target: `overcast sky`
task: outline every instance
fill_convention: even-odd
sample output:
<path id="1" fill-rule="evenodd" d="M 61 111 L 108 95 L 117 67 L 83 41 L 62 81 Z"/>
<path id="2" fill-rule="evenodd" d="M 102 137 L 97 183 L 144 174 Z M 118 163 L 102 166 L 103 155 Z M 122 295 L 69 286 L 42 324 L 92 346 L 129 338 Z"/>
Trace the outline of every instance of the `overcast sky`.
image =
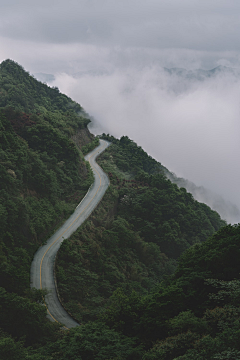
<path id="1" fill-rule="evenodd" d="M 0 58 L 12 57 L 33 70 L 51 71 L 55 70 L 64 71 L 74 68 L 76 62 L 80 61 L 79 68 L 89 62 L 94 68 L 104 64 L 96 64 L 96 56 L 100 51 L 100 59 L 107 57 L 110 62 L 119 63 L 138 59 L 138 64 L 155 63 L 170 67 L 175 66 L 210 68 L 222 63 L 233 66 L 239 66 L 240 59 L 239 55 L 240 47 L 239 37 L 240 29 L 240 0 L 124 0 L 120 1 L 112 0 L 79 0 L 35 1 L 1 0 L 0 10 L 0 33 L 2 45 L 0 51 Z"/>
<path id="2" fill-rule="evenodd" d="M 171 68 L 175 67 L 189 69 L 211 69 L 220 65 L 240 69 L 240 0 L 121 0 L 105 0 L 33 1 L 1 0 L 0 9 L 0 61 L 10 58 L 18 62 L 31 73 L 45 73 L 54 75 L 56 79 L 52 85 L 59 86 L 60 90 L 75 99 L 109 132 L 116 136 L 128 135 L 170 170 L 201 185 L 216 191 L 240 207 L 240 195 L 238 189 L 240 181 L 239 159 L 240 151 L 240 124 L 239 119 L 240 79 L 234 75 L 220 74 L 204 81 L 183 78 L 176 75 L 170 76 L 163 71 L 163 67 Z"/>

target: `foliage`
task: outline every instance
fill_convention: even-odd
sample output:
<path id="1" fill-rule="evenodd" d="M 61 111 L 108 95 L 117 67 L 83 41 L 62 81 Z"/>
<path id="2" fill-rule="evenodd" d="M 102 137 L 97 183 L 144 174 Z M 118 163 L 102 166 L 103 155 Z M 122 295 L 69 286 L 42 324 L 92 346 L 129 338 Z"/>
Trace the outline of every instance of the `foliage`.
<path id="1" fill-rule="evenodd" d="M 85 127 L 90 122 L 81 106 L 65 95 L 60 93 L 57 88 L 52 88 L 38 81 L 26 71 L 18 64 L 12 60 L 9 59 L 4 61 L 0 65 L 0 89 L 1 93 L 0 102 L 0 107 L 5 107 L 7 106 L 28 114 L 40 114 L 45 115 L 50 111 L 53 115 L 52 122 L 57 121 L 57 116 L 60 117 L 62 116 L 62 120 L 59 126 L 65 128 L 65 132 L 67 126 L 73 127 L 75 130 L 80 127 Z"/>
<path id="2" fill-rule="evenodd" d="M 1 328 L 8 333 L 12 334 L 12 336 L 19 339 L 25 337 L 25 341 L 27 345 L 35 344 L 40 342 L 43 343 L 50 339 L 55 340 L 54 331 L 58 325 L 54 326 L 46 320 L 46 308 L 43 306 L 35 302 L 20 296 L 14 293 L 9 293 L 4 289 L 0 287 L 0 320 Z"/>
<path id="3" fill-rule="evenodd" d="M 209 286 L 203 284 L 210 273 L 193 272 L 191 268 L 185 276 L 177 278 L 187 249 L 193 251 L 201 248 L 209 236 L 225 224 L 216 213 L 204 204 L 198 203 L 184 188 L 180 189 L 164 177 L 162 165 L 152 159 L 139 147 L 126 137 L 119 140 L 105 136 L 106 140 L 112 140 L 112 144 L 99 158 L 99 163 L 109 175 L 111 185 L 104 198 L 87 223 L 68 240 L 64 241 L 58 254 L 57 265 L 57 274 L 59 291 L 66 307 L 80 322 L 95 321 L 102 321 L 113 330 L 131 339 L 136 339 L 143 349 L 151 348 L 153 342 L 161 343 L 145 354 L 146 358 L 173 358 L 184 354 L 194 348 L 195 341 L 205 342 L 204 337 L 209 330 L 208 322 L 203 316 L 207 308 L 204 304 L 204 299 L 208 300 Z M 174 270 L 174 264 L 180 255 L 180 263 L 175 276 L 168 277 Z M 204 287 L 206 299 L 201 297 L 201 280 Z M 196 282 L 192 288 L 191 280 Z M 195 266 L 199 260 L 194 259 Z"/>
<path id="4" fill-rule="evenodd" d="M 61 339 L 54 343 L 50 347 L 50 351 L 53 360 L 127 360 L 140 360 L 139 350 L 134 343 L 134 340 L 127 338 L 112 330 L 103 323 L 99 322 L 89 322 L 86 324 L 72 330 Z M 47 352 L 49 354 L 49 348 Z"/>
<path id="5" fill-rule="evenodd" d="M 85 224 L 68 240 L 64 241 L 58 255 L 57 274 L 60 294 L 67 309 L 83 322 L 81 326 L 68 332 L 59 329 L 58 325 L 50 323 L 46 318 L 46 309 L 43 305 L 44 292 L 29 288 L 29 269 L 34 252 L 74 208 L 93 180 L 93 175 L 83 159 L 83 155 L 72 140 L 89 121 L 81 107 L 56 89 L 38 82 L 14 61 L 6 60 L 0 66 L 0 242 L 0 359 L 62 360 L 67 359 L 140 359 L 193 360 L 240 359 L 239 254 L 240 226 L 227 226 L 214 211 L 205 205 L 197 202 L 184 190 L 171 183 L 164 175 L 166 169 L 126 136 L 118 140 L 108 135 L 102 136 L 113 143 L 99 159 L 100 164 L 109 175 L 111 184 L 103 200 Z M 84 154 L 96 146 L 98 139 L 94 140 L 82 148 Z"/>
<path id="6" fill-rule="evenodd" d="M 165 178 L 163 166 L 146 154 L 143 150 L 127 137 L 123 137 L 119 140 L 104 135 L 103 138 L 111 139 L 113 143 L 100 157 L 100 163 L 104 170 L 109 173 L 111 179 L 111 183 L 117 187 L 119 193 L 118 208 L 118 213 L 133 225 L 135 231 L 139 232 L 145 241 L 156 243 L 165 254 L 171 258 L 178 258 L 180 254 L 194 244 L 204 241 L 217 230 L 226 224 L 219 216 L 216 212 L 211 210 L 207 205 L 200 203 L 194 200 L 191 194 L 186 192 L 185 188 L 179 188 Z M 130 170 L 126 170 L 127 163 Z"/>
<path id="7" fill-rule="evenodd" d="M 58 326 L 53 325 L 46 320 L 46 310 L 42 303 L 43 292 L 29 289 L 29 278 L 31 261 L 36 250 L 74 209 L 86 192 L 93 180 L 93 175 L 89 166 L 84 161 L 82 152 L 77 148 L 71 138 L 73 134 L 81 131 L 89 122 L 82 108 L 66 96 L 34 79 L 19 65 L 13 61 L 7 60 L 0 64 L 0 223 L 0 326 L 4 331 L 0 341 L 1 353 L 7 358 L 27 358 L 25 345 L 39 346 L 56 339 L 58 332 Z M 7 350 L 7 346 L 12 349 Z"/>
<path id="8" fill-rule="evenodd" d="M 231 269 L 231 275 L 235 265 L 232 261 L 236 249 L 233 244 L 239 245 L 239 236 L 240 226 L 229 226 L 222 229 L 215 235 L 204 243 L 187 251 L 182 257 L 174 277 L 166 283 L 161 294 L 167 293 L 174 285 L 184 293 L 177 302 L 178 314 L 174 316 L 176 305 L 170 306 L 170 312 L 166 314 L 167 322 L 162 315 L 160 323 L 159 318 L 163 304 L 171 303 L 174 297 L 170 293 L 163 300 L 155 290 L 145 298 L 145 305 L 141 309 L 142 315 L 138 316 L 138 324 L 148 322 L 146 329 L 142 327 L 141 331 L 152 340 L 157 332 L 159 341 L 144 355 L 143 359 L 201 359 L 233 359 L 239 356 L 240 317 L 239 296 L 239 270 L 235 269 L 236 280 L 221 280 L 226 276 L 222 269 Z M 216 266 L 219 256 L 219 249 L 214 250 L 218 241 L 223 248 L 222 254 L 225 250 L 226 256 L 221 259 L 221 269 Z M 213 279 L 203 282 L 196 281 L 205 277 L 208 260 L 212 265 L 208 271 Z M 149 329 L 155 325 L 155 332 L 149 334 Z M 191 258 L 195 250 L 199 256 Z M 149 312 L 149 305 L 155 312 Z M 144 305 L 144 297 L 140 302 Z M 133 328 L 137 325 L 133 322 Z"/>
<path id="9" fill-rule="evenodd" d="M 144 242 L 136 232 L 132 230 L 130 224 L 124 219 L 119 216 L 113 219 L 113 216 L 117 198 L 117 192 L 111 185 L 104 198 L 104 200 L 93 214 L 90 221 L 86 222 L 71 238 L 71 241 L 66 240 L 62 243 L 57 260 L 57 275 L 59 291 L 66 306 L 75 316 L 80 322 L 95 319 L 105 306 L 110 295 L 120 286 L 130 295 L 133 290 L 141 294 L 147 293 L 163 276 L 171 271 L 171 266 L 167 258 L 155 244 Z"/>
<path id="10" fill-rule="evenodd" d="M 85 155 L 89 152 L 93 150 L 93 149 L 99 145 L 99 138 L 97 137 L 95 137 L 93 141 L 85 145 L 81 148 L 82 153 Z"/>
<path id="11" fill-rule="evenodd" d="M 0 359 L 3 360 L 24 360 L 27 358 L 28 354 L 27 349 L 23 346 L 22 342 L 16 342 L 9 336 L 0 335 Z"/>

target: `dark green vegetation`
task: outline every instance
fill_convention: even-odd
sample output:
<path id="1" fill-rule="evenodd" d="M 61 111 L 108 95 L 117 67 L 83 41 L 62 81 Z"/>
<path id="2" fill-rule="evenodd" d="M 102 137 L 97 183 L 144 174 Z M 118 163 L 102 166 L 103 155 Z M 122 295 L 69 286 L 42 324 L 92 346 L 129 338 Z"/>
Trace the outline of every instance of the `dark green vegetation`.
<path id="1" fill-rule="evenodd" d="M 118 140 L 105 135 L 113 144 L 99 157 L 99 163 L 109 175 L 111 184 L 103 200 L 82 228 L 62 244 L 57 261 L 57 273 L 60 293 L 67 308 L 84 325 L 68 332 L 49 322 L 46 318 L 46 308 L 42 305 L 44 292 L 29 289 L 29 275 L 32 256 L 36 250 L 71 212 L 84 194 L 92 180 L 92 175 L 83 159 L 83 155 L 99 143 L 88 131 L 86 126 L 89 121 L 81 107 L 56 89 L 38 82 L 14 62 L 7 60 L 0 65 L 0 277 L 0 359 L 65 360 L 133 360 L 172 359 L 185 360 L 240 359 L 240 280 L 240 226 L 226 226 L 216 213 L 203 204 L 198 203 L 184 189 L 180 189 L 164 177 L 164 168 L 127 137 Z"/>
<path id="2" fill-rule="evenodd" d="M 20 66 L 13 61 L 7 60 L 0 65 L 0 322 L 2 345 L 14 343 L 8 335 L 22 341 L 12 346 L 21 349 L 22 344 L 30 345 L 43 344 L 47 340 L 55 338 L 56 328 L 46 320 L 46 308 L 37 303 L 43 299 L 38 291 L 29 290 L 30 268 L 32 258 L 36 250 L 74 209 L 76 205 L 85 194 L 93 179 L 93 175 L 88 166 L 84 161 L 82 152 L 76 146 L 70 137 L 84 135 L 83 145 L 91 144 L 92 136 L 88 138 L 86 126 L 89 122 L 80 106 L 65 95 L 60 94 L 56 88 L 51 88 L 39 82 L 32 77 Z M 3 350 L 0 348 L 0 359 Z M 14 359 L 12 354 L 9 358 Z"/>
<path id="3" fill-rule="evenodd" d="M 111 137 L 112 144 L 100 157 L 98 161 L 105 171 L 109 173 L 111 184 L 103 200 L 88 222 L 84 225 L 68 240 L 63 243 L 58 255 L 58 276 L 59 290 L 68 309 L 80 321 L 96 320 L 98 316 L 108 305 L 108 300 L 112 293 L 120 287 L 124 290 L 124 294 L 130 294 L 135 291 L 140 295 L 146 294 L 165 277 L 173 272 L 176 266 L 176 260 L 182 252 L 194 244 L 204 241 L 218 229 L 225 224 L 216 212 L 194 200 L 191 195 L 165 178 L 161 165 L 151 158 L 139 147 L 126 137 L 122 137 L 120 141 Z"/>
<path id="4" fill-rule="evenodd" d="M 101 155 L 98 161 L 105 171 L 109 173 L 111 184 L 102 202 L 82 228 L 62 244 L 57 261 L 59 291 L 66 306 L 75 317 L 83 323 L 84 343 L 87 329 L 93 331 L 95 341 L 91 344 L 89 354 L 84 353 L 84 345 L 79 342 L 77 352 L 85 359 L 102 359 L 100 352 L 94 353 L 94 343 L 104 350 L 105 346 L 103 332 L 108 331 L 123 337 L 119 342 L 123 345 L 128 339 L 128 346 L 118 359 L 200 359 L 238 359 L 240 354 L 240 309 L 238 305 L 240 290 L 239 276 L 240 268 L 240 227 L 227 225 L 219 218 L 218 214 L 205 205 L 194 200 L 191 195 L 165 178 L 163 167 L 148 155 L 132 141 L 125 137 L 118 140 L 104 135 L 105 139 L 112 141 L 112 145 Z M 76 337 L 80 330 L 72 330 Z M 213 235 L 221 226 L 225 226 L 219 232 Z"/>
<path id="5" fill-rule="evenodd" d="M 85 145 L 81 148 L 82 153 L 85 155 L 89 152 L 93 150 L 95 147 L 99 145 L 99 138 L 97 137 L 95 137 L 95 139 L 89 143 Z"/>

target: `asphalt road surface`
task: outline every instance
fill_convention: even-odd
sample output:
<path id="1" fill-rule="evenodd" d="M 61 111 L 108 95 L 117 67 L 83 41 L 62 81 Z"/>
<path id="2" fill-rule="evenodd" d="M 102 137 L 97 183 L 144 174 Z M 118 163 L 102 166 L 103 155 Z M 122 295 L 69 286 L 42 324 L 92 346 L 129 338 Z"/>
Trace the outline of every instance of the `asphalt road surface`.
<path id="1" fill-rule="evenodd" d="M 100 145 L 85 157 L 86 160 L 90 162 L 94 175 L 95 181 L 80 204 L 77 206 L 74 212 L 70 217 L 63 225 L 47 242 L 47 243 L 39 248 L 35 255 L 32 263 L 30 276 L 31 280 L 31 287 L 38 289 L 47 289 L 48 293 L 45 298 L 45 303 L 48 313 L 48 318 L 53 321 L 56 321 L 64 325 L 64 327 L 69 328 L 80 326 L 64 309 L 58 299 L 54 277 L 54 264 L 56 255 L 62 241 L 70 236 L 88 217 L 102 198 L 109 185 L 109 180 L 107 176 L 98 165 L 95 160 L 98 155 L 106 149 L 109 145 L 108 141 L 100 140 Z"/>

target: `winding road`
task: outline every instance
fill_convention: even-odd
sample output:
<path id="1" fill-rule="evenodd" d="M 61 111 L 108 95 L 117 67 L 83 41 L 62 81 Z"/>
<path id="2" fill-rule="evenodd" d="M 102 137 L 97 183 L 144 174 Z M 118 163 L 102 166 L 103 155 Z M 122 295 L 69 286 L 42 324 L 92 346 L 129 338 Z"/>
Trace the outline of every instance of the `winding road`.
<path id="1" fill-rule="evenodd" d="M 45 245 L 41 246 L 35 254 L 31 267 L 30 277 L 31 281 L 31 287 L 38 289 L 46 289 L 48 293 L 45 298 L 45 306 L 46 304 L 49 319 L 63 324 L 65 328 L 70 328 L 80 326 L 64 309 L 58 299 L 54 276 L 54 264 L 56 255 L 63 240 L 71 236 L 77 229 L 88 217 L 102 198 L 109 185 L 109 180 L 107 176 L 96 162 L 96 157 L 108 147 L 109 143 L 103 140 L 100 140 L 100 145 L 87 155 L 86 155 L 85 160 L 89 161 L 94 174 L 95 180 L 93 185 L 89 189 L 87 193 L 81 202 L 76 208 L 74 212 L 63 225 L 47 242 Z"/>

